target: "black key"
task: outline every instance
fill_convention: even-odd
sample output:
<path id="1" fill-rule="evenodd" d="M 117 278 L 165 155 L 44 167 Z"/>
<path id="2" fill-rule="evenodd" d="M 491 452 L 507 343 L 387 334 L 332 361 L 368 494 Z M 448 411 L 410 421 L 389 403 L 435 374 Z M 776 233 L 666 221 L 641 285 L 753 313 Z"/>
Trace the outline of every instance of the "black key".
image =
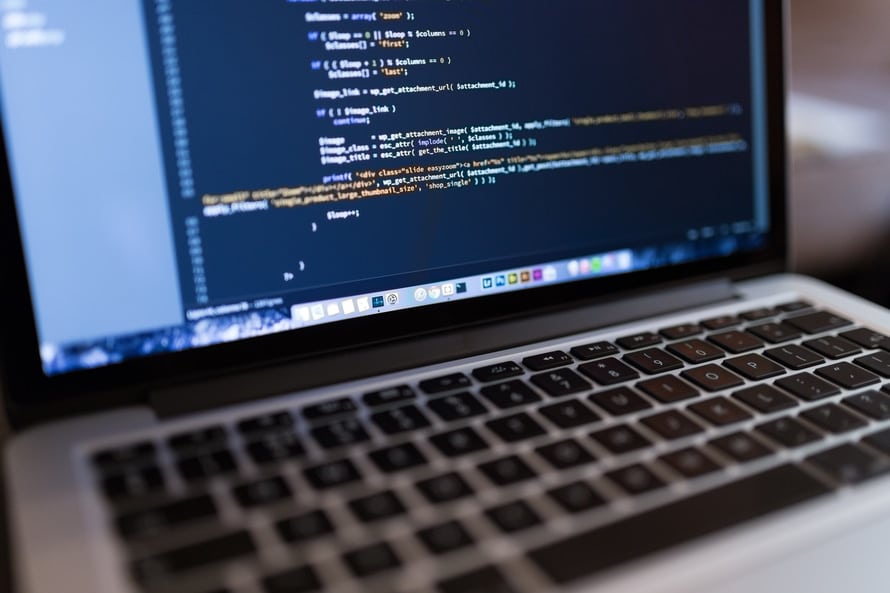
<path id="1" fill-rule="evenodd" d="M 691 405 L 689 409 L 714 425 L 720 427 L 748 420 L 753 416 L 744 410 L 727 398 L 722 397 L 718 397 L 709 400 Z"/>
<path id="2" fill-rule="evenodd" d="M 128 470 L 138 466 L 154 464 L 157 454 L 156 446 L 149 442 L 136 444 L 102 451 L 92 456 L 93 463 L 100 472 L 108 474 L 123 469 Z"/>
<path id="3" fill-rule="evenodd" d="M 479 382 L 491 382 L 514 377 L 524 374 L 522 367 L 511 361 L 491 365 L 473 370 L 472 374 Z"/>
<path id="4" fill-rule="evenodd" d="M 236 462 L 229 451 L 216 451 L 211 453 L 199 454 L 194 457 L 182 460 L 178 463 L 178 467 L 181 474 L 186 481 L 191 482 L 207 479 L 213 477 L 232 473 L 237 470 Z"/>
<path id="5" fill-rule="evenodd" d="M 596 432 L 589 435 L 614 454 L 621 454 L 651 446 L 650 442 L 638 432 L 631 428 L 626 426 L 618 426 Z"/>
<path id="6" fill-rule="evenodd" d="M 739 317 L 730 315 L 725 315 L 723 316 L 717 317 L 705 320 L 701 322 L 701 325 L 710 330 L 719 330 L 740 325 L 742 321 Z"/>
<path id="7" fill-rule="evenodd" d="M 864 442 L 887 455 L 890 455 L 890 429 L 886 429 L 872 434 L 863 439 Z"/>
<path id="8" fill-rule="evenodd" d="M 498 460 L 480 465 L 479 470 L 491 481 L 496 485 L 500 486 L 504 486 L 535 478 L 534 472 L 518 456 L 510 456 Z"/>
<path id="9" fill-rule="evenodd" d="M 133 573 L 137 581 L 141 583 L 152 583 L 191 570 L 214 564 L 253 553 L 256 549 L 253 541 L 247 531 L 240 531 L 196 544 L 186 546 L 166 552 L 156 556 L 135 561 L 132 566 Z"/>
<path id="10" fill-rule="evenodd" d="M 405 406 L 398 408 L 376 413 L 371 416 L 372 421 L 384 432 L 391 435 L 418 430 L 430 426 L 429 420 L 414 406 Z"/>
<path id="11" fill-rule="evenodd" d="M 726 360 L 723 364 L 743 376 L 753 380 L 761 380 L 780 375 L 785 374 L 785 369 L 773 362 L 757 354 L 750 354 Z"/>
<path id="12" fill-rule="evenodd" d="M 874 372 L 886 378 L 890 378 L 890 353 L 880 352 L 869 354 L 855 360 L 857 364 Z"/>
<path id="13" fill-rule="evenodd" d="M 811 350 L 798 345 L 789 345 L 764 351 L 765 355 L 793 370 L 801 370 L 824 363 L 825 359 Z"/>
<path id="14" fill-rule="evenodd" d="M 263 434 L 273 432 L 291 432 L 294 424 L 294 417 L 288 412 L 280 412 L 260 416 L 244 420 L 238 423 L 238 429 L 245 438 L 250 439 Z"/>
<path id="15" fill-rule="evenodd" d="M 683 372 L 683 376 L 707 390 L 713 392 L 719 391 L 738 386 L 743 385 L 744 381 L 739 377 L 728 370 L 713 364 L 709 364 L 689 370 Z"/>
<path id="16" fill-rule="evenodd" d="M 475 542 L 460 523 L 455 520 L 418 531 L 417 536 L 432 553 L 439 555 L 448 553 L 471 545 Z"/>
<path id="17" fill-rule="evenodd" d="M 832 336 L 827 336 L 804 342 L 804 345 L 814 351 L 826 357 L 833 359 L 840 359 L 860 353 L 861 349 L 853 343 L 843 338 Z"/>
<path id="18" fill-rule="evenodd" d="M 292 491 L 285 481 L 279 477 L 274 477 L 253 482 L 236 487 L 233 491 L 234 498 L 238 501 L 241 506 L 245 508 L 253 508 L 285 500 L 290 499 L 292 495 Z"/>
<path id="19" fill-rule="evenodd" d="M 422 381 L 419 385 L 421 390 L 426 393 L 432 395 L 466 388 L 471 385 L 470 379 L 461 373 L 457 373 Z"/>
<path id="20" fill-rule="evenodd" d="M 521 413 L 487 422 L 486 426 L 500 437 L 504 442 L 511 443 L 521 441 L 545 434 L 544 429 L 527 414 Z"/>
<path id="21" fill-rule="evenodd" d="M 352 462 L 348 460 L 340 460 L 312 467 L 304 470 L 304 474 L 308 481 L 317 489 L 321 490 L 333 488 L 338 486 L 356 481 L 361 480 L 361 475 Z"/>
<path id="22" fill-rule="evenodd" d="M 356 577 L 365 577 L 389 570 L 395 569 L 401 565 L 401 561 L 389 544 L 385 543 L 379 543 L 352 551 L 344 555 L 344 561 Z"/>
<path id="23" fill-rule="evenodd" d="M 319 444 L 324 448 L 329 449 L 349 445 L 366 441 L 371 438 L 365 429 L 359 421 L 354 419 L 350 419 L 315 428 L 311 431 L 312 435 Z"/>
<path id="24" fill-rule="evenodd" d="M 728 456 L 740 462 L 746 462 L 761 458 L 770 455 L 772 451 L 748 434 L 743 432 L 738 432 L 714 440 L 708 443 Z"/>
<path id="25" fill-rule="evenodd" d="M 662 342 L 662 338 L 654 333 L 648 332 L 624 337 L 617 340 L 618 345 L 627 350 L 635 350 L 649 347 L 657 345 Z"/>
<path id="26" fill-rule="evenodd" d="M 775 316 L 779 312 L 775 309 L 769 308 L 762 308 L 758 309 L 747 311 L 740 314 L 740 317 L 747 321 L 758 321 Z"/>
<path id="27" fill-rule="evenodd" d="M 125 539 L 138 538 L 155 535 L 165 531 L 172 527 L 217 517 L 217 508 L 210 496 L 203 495 L 120 516 L 115 522 L 118 531 Z"/>
<path id="28" fill-rule="evenodd" d="M 366 523 L 370 523 L 394 517 L 405 513 L 405 508 L 400 499 L 391 491 L 387 491 L 351 501 L 349 505 L 353 513 L 362 521 Z"/>
<path id="29" fill-rule="evenodd" d="M 573 348 L 569 351 L 574 357 L 582 361 L 588 361 L 618 354 L 619 350 L 615 345 L 609 342 L 598 342 Z"/>
<path id="30" fill-rule="evenodd" d="M 807 401 L 814 401 L 837 395 L 841 393 L 839 389 L 833 385 L 808 373 L 803 373 L 778 380 L 774 384 Z"/>
<path id="31" fill-rule="evenodd" d="M 581 402 L 576 400 L 571 400 L 540 408 L 539 412 L 558 427 L 563 428 L 572 428 L 599 421 L 600 417 L 596 414 L 588 407 Z"/>
<path id="32" fill-rule="evenodd" d="M 733 396 L 737 398 L 756 410 L 768 414 L 792 408 L 798 405 L 797 401 L 789 396 L 769 385 L 758 385 L 734 393 Z"/>
<path id="33" fill-rule="evenodd" d="M 557 469 L 565 469 L 581 465 L 595 461 L 595 459 L 590 453 L 574 440 L 569 439 L 537 448 L 535 451 Z"/>
<path id="34" fill-rule="evenodd" d="M 867 349 L 882 349 L 890 351 L 890 337 L 880 333 L 864 328 L 853 330 L 840 334 L 844 337 Z"/>
<path id="35" fill-rule="evenodd" d="M 868 416 L 877 420 L 885 420 L 890 419 L 890 397 L 877 391 L 868 391 L 857 395 L 849 397 L 843 400 L 845 404 Z"/>
<path id="36" fill-rule="evenodd" d="M 378 407 L 407 402 L 412 401 L 416 399 L 416 393 L 409 385 L 402 385 L 364 394 L 361 400 L 369 407 Z"/>
<path id="37" fill-rule="evenodd" d="M 288 570 L 263 579 L 262 583 L 265 593 L 308 593 L 322 590 L 322 586 L 314 570 L 309 566 L 304 566 L 297 568 Z"/>
<path id="38" fill-rule="evenodd" d="M 836 482 L 843 485 L 860 483 L 869 479 L 886 473 L 890 467 L 887 462 L 882 460 L 854 444 L 845 444 L 833 449 L 812 456 L 806 459 L 827 474 Z"/>
<path id="39" fill-rule="evenodd" d="M 433 436 L 430 440 L 442 453 L 448 457 L 458 457 L 488 448 L 488 444 L 482 439 L 474 429 L 467 427 Z"/>
<path id="40" fill-rule="evenodd" d="M 722 348 L 732 353 L 737 354 L 746 352 L 757 349 L 763 346 L 764 342 L 759 338 L 749 333 L 742 331 L 732 331 L 711 335 L 707 338 Z"/>
<path id="41" fill-rule="evenodd" d="M 634 379 L 639 378 L 639 374 L 628 366 L 613 358 L 608 358 L 599 361 L 587 363 L 578 367 L 580 371 L 601 385 L 612 385 Z"/>
<path id="42" fill-rule="evenodd" d="M 221 427 L 217 426 L 203 429 L 202 430 L 179 434 L 170 438 L 168 442 L 171 448 L 175 450 L 178 455 L 185 456 L 198 451 L 204 452 L 226 448 L 227 440 L 227 432 Z"/>
<path id="43" fill-rule="evenodd" d="M 724 357 L 726 352 L 709 343 L 699 339 L 695 339 L 668 345 L 667 349 L 674 354 L 690 363 L 695 364 L 716 360 Z"/>
<path id="44" fill-rule="evenodd" d="M 769 323 L 747 328 L 749 332 L 770 343 L 774 344 L 778 344 L 793 340 L 801 336 L 801 332 L 796 328 L 785 323 Z"/>
<path id="45" fill-rule="evenodd" d="M 419 482 L 416 486 L 429 501 L 435 504 L 439 504 L 449 502 L 472 495 L 473 491 L 465 481 L 456 473 L 451 473 L 436 477 Z"/>
<path id="46" fill-rule="evenodd" d="M 625 387 L 621 387 L 613 390 L 593 394 L 589 399 L 596 404 L 614 416 L 624 415 L 651 408 L 652 406 L 641 397 L 630 389 Z"/>
<path id="47" fill-rule="evenodd" d="M 575 482 L 565 486 L 548 491 L 548 495 L 565 510 L 570 513 L 578 513 L 590 510 L 601 506 L 605 504 L 605 500 L 588 485 L 583 482 Z"/>
<path id="48" fill-rule="evenodd" d="M 486 515 L 505 533 L 512 533 L 524 530 L 537 525 L 541 524 L 541 519 L 529 505 L 521 501 L 517 501 L 486 510 Z"/>
<path id="49" fill-rule="evenodd" d="M 655 432 L 667 439 L 673 440 L 682 438 L 703 432 L 701 427 L 679 411 L 672 410 L 644 418 L 641 422 Z"/>
<path id="50" fill-rule="evenodd" d="M 474 397 L 468 392 L 442 397 L 431 401 L 426 406 L 446 422 L 457 421 L 485 414 L 487 413 L 487 409 Z"/>
<path id="51" fill-rule="evenodd" d="M 660 332 L 663 336 L 671 340 L 678 340 L 688 338 L 699 334 L 703 332 L 703 328 L 697 324 L 684 324 L 662 329 Z"/>
<path id="52" fill-rule="evenodd" d="M 851 321 L 826 311 L 821 311 L 813 313 L 789 318 L 785 321 L 808 334 L 817 334 L 836 329 L 852 325 Z"/>
<path id="53" fill-rule="evenodd" d="M 606 473 L 606 476 L 616 483 L 623 489 L 630 494 L 635 495 L 641 494 L 655 490 L 665 486 L 665 483 L 646 467 L 640 464 L 636 464 L 624 468 Z"/>
<path id="54" fill-rule="evenodd" d="M 587 390 L 592 386 L 586 380 L 570 369 L 559 369 L 532 376 L 531 381 L 537 386 L 553 397 L 559 397 L 582 392 Z"/>
<path id="55" fill-rule="evenodd" d="M 288 543 L 296 543 L 319 538 L 334 532 L 334 527 L 329 518 L 324 512 L 319 510 L 303 514 L 290 518 L 278 521 L 275 526 L 278 533 L 283 540 Z"/>
<path id="56" fill-rule="evenodd" d="M 845 362 L 843 362 L 820 368 L 814 372 L 818 375 L 848 389 L 856 389 L 879 383 L 880 381 L 879 377 L 861 368 Z M 888 368 L 890 368 L 890 354 L 887 356 Z M 866 357 L 861 361 L 870 358 Z"/>
<path id="57" fill-rule="evenodd" d="M 699 396 L 699 392 L 687 383 L 674 376 L 673 375 L 648 380 L 640 382 L 636 386 L 662 403 L 671 403 L 693 398 Z"/>
<path id="58" fill-rule="evenodd" d="M 661 456 L 660 460 L 668 465 L 682 475 L 688 478 L 696 478 L 719 470 L 720 466 L 713 460 L 700 450 L 696 448 L 687 448 Z"/>
<path id="59" fill-rule="evenodd" d="M 800 416 L 804 418 L 826 430 L 835 434 L 842 434 L 866 426 L 866 422 L 843 409 L 833 404 L 827 404 L 816 408 L 805 411 Z"/>
<path id="60" fill-rule="evenodd" d="M 518 380 L 514 380 L 482 388 L 481 393 L 486 399 L 499 408 L 504 409 L 509 409 L 515 407 L 524 406 L 528 404 L 539 402 L 542 398 L 524 383 Z"/>
<path id="61" fill-rule="evenodd" d="M 308 406 L 302 409 L 302 413 L 303 417 L 310 421 L 323 420 L 345 415 L 349 415 L 353 414 L 358 410 L 354 402 L 348 398 L 343 398 L 331 401 Z"/>
<path id="62" fill-rule="evenodd" d="M 487 567 L 437 583 L 437 590 L 441 593 L 516 593 L 515 589 L 510 586 L 499 570 L 492 567 Z"/>
<path id="63" fill-rule="evenodd" d="M 787 507 L 829 493 L 829 488 L 794 465 L 785 465 L 767 472 L 671 503 L 653 510 L 618 521 L 533 550 L 530 554 L 532 561 L 557 584 L 564 585 L 645 556 L 774 512 Z"/>
<path id="64" fill-rule="evenodd" d="M 249 455 L 255 464 L 262 465 L 304 455 L 305 450 L 301 442 L 294 433 L 287 432 L 272 432 L 254 435 L 255 440 L 249 443 L 246 448 Z"/>
<path id="65" fill-rule="evenodd" d="M 794 313 L 811 309 L 813 308 L 813 305 L 807 302 L 803 301 L 792 302 L 783 304 L 777 307 L 779 311 L 787 313 Z"/>
<path id="66" fill-rule="evenodd" d="M 678 369 L 683 367 L 683 363 L 675 357 L 660 349 L 653 348 L 627 354 L 624 358 L 625 361 L 630 363 L 647 374 L 657 374 Z"/>
<path id="67" fill-rule="evenodd" d="M 573 363 L 574 361 L 570 355 L 560 351 L 555 351 L 548 353 L 527 357 L 522 360 L 524 365 L 533 371 L 545 371 L 565 366 Z"/>
<path id="68" fill-rule="evenodd" d="M 375 451 L 369 454 L 370 457 L 380 470 L 386 473 L 393 473 L 405 470 L 428 463 L 425 457 L 414 444 L 408 443 L 403 444 Z"/>
<path id="69" fill-rule="evenodd" d="M 166 488 L 164 479 L 158 467 L 150 465 L 111 475 L 102 479 L 101 483 L 103 491 L 108 498 L 115 501 L 142 498 L 157 493 L 163 492 Z"/>
<path id="70" fill-rule="evenodd" d="M 782 418 L 757 426 L 758 431 L 766 435 L 782 445 L 789 448 L 796 448 L 821 439 L 822 437 L 793 418 Z"/>

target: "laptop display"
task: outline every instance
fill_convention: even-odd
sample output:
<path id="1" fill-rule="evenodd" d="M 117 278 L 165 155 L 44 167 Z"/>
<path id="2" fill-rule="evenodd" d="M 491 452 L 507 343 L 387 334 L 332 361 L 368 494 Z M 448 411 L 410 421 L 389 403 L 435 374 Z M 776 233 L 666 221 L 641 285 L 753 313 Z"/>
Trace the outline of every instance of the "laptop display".
<path id="1" fill-rule="evenodd" d="M 45 373 L 50 375 L 350 319 L 756 251 L 770 231 L 762 1 L 519 2 L 515 0 L 402 2 L 321 2 L 286 0 L 128 1 L 3 0 L 0 88 L 5 134 Z"/>

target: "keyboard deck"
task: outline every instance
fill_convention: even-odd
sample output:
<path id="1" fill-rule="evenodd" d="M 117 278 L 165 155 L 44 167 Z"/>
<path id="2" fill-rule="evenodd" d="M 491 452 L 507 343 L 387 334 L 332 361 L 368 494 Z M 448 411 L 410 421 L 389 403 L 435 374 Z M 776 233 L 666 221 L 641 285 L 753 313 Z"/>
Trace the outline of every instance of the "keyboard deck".
<path id="1" fill-rule="evenodd" d="M 566 348 L 428 376 L 365 393 L 357 393 L 174 434 L 165 433 L 93 452 L 90 463 L 106 502 L 108 523 L 121 547 L 124 569 L 136 590 L 193 593 L 296 593 L 320 591 L 411 593 L 516 593 L 551 590 L 662 549 L 886 473 L 890 467 L 890 339 L 830 312 L 797 302 L 590 343 L 569 343 Z"/>

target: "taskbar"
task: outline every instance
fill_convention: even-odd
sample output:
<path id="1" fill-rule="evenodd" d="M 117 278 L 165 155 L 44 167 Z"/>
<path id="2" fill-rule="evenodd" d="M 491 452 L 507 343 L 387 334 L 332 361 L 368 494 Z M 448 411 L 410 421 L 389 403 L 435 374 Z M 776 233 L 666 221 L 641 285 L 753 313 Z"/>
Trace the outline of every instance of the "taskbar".
<path id="1" fill-rule="evenodd" d="M 239 341 L 245 339 L 386 313 L 576 281 L 625 274 L 755 250 L 762 246 L 764 236 L 756 231 L 737 235 L 719 236 L 648 248 L 624 249 L 509 269 L 479 275 L 312 302 L 287 303 L 283 298 L 266 299 L 250 302 L 237 302 L 187 311 L 185 324 L 152 331 L 67 345 L 45 344 L 40 348 L 44 371 L 48 376 L 118 364 L 130 359 Z"/>

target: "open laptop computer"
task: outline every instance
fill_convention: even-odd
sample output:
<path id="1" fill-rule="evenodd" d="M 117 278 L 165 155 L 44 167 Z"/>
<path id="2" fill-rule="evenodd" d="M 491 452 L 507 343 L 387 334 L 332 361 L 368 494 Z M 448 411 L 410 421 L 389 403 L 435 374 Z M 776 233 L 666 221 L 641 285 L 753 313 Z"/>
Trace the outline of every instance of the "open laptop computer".
<path id="1" fill-rule="evenodd" d="M 890 464 L 890 313 L 809 279 L 782 274 L 786 260 L 782 2 L 768 0 L 314 2 L 308 0 L 2 0 L 0 61 L 4 170 L 2 275 L 8 313 L 1 338 L 5 402 L 18 434 L 4 451 L 15 581 L 18 592 L 422 592 L 884 590 L 883 536 L 890 523 L 890 489 L 880 477 Z"/>

